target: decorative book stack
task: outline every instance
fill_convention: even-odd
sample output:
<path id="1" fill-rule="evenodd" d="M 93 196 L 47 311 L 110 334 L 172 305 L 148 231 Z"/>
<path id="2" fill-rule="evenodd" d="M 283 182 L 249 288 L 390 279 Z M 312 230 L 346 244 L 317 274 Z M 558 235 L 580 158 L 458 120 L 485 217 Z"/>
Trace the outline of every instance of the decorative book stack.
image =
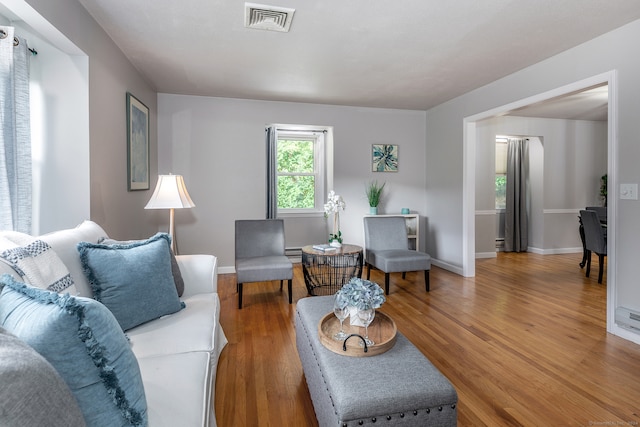
<path id="1" fill-rule="evenodd" d="M 327 244 L 316 244 L 314 245 L 313 246 L 314 251 L 315 250 L 324 252 L 335 251 L 338 249 Z"/>

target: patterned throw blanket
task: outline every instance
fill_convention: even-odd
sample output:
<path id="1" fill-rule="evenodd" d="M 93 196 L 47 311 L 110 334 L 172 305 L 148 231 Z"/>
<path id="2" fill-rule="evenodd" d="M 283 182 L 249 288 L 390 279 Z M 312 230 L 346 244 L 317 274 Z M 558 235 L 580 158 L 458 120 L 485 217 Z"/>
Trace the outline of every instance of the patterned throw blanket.
<path id="1" fill-rule="evenodd" d="M 74 285 L 73 281 L 67 268 L 52 248 L 45 242 L 23 233 L 8 231 L 0 233 L 0 259 L 9 264 L 18 274 L 24 282 L 36 287 L 56 292 L 60 292 Z"/>

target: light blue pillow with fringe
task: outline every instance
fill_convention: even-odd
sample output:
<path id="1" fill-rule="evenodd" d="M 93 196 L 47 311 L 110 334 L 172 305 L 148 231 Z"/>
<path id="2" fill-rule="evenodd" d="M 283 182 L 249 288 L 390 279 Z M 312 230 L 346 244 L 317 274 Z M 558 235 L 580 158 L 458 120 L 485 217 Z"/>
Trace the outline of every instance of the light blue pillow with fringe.
<path id="1" fill-rule="evenodd" d="M 128 341 L 115 318 L 106 307 L 92 299 L 61 294 L 28 286 L 15 281 L 10 275 L 5 274 L 0 279 L 0 325 L 40 353 L 56 370 L 68 385 L 76 399 L 87 425 L 96 427 L 131 426 L 148 426 L 147 405 L 139 367 Z"/>
<path id="2" fill-rule="evenodd" d="M 122 245 L 110 245 L 81 242 L 77 246 L 84 272 L 93 290 L 95 299 L 101 302 L 112 312 L 124 331 L 162 316 L 179 311 L 184 307 L 178 296 L 171 269 L 170 238 L 166 233 L 158 233 L 149 239 Z"/>

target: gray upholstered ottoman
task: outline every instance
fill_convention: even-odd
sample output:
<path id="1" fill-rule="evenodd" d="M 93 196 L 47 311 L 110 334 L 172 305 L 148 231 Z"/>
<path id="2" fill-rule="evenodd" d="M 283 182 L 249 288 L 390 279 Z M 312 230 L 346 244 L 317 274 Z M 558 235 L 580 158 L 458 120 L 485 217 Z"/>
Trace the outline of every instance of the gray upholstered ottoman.
<path id="1" fill-rule="evenodd" d="M 457 426 L 457 393 L 452 385 L 413 344 L 398 332 L 395 347 L 384 353 L 376 356 L 359 358 L 339 355 L 325 348 L 318 339 L 318 323 L 323 316 L 332 311 L 332 296 L 304 298 L 298 301 L 295 322 L 297 348 L 320 427 L 363 426 Z"/>

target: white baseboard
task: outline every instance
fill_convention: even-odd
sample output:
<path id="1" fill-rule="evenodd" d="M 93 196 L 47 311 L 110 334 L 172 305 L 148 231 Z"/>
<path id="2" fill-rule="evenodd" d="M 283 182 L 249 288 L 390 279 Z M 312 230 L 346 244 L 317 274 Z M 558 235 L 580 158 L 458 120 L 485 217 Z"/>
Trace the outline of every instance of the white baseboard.
<path id="1" fill-rule="evenodd" d="M 567 248 L 561 248 L 543 249 L 531 247 L 528 247 L 528 252 L 544 255 L 566 254 L 579 253 L 581 254 L 583 251 L 583 247 Z"/>
<path id="2" fill-rule="evenodd" d="M 611 331 L 607 331 L 617 336 L 621 337 L 634 343 L 640 345 L 640 336 L 637 332 L 627 328 L 624 328 L 614 323 Z"/>
<path id="3" fill-rule="evenodd" d="M 235 266 L 221 266 L 223 267 L 218 267 L 218 274 L 235 274 Z"/>
<path id="4" fill-rule="evenodd" d="M 436 266 L 452 272 L 462 276 L 463 275 L 463 271 L 462 267 L 461 267 L 451 264 L 435 259 L 432 258 L 431 263 Z"/>
<path id="5" fill-rule="evenodd" d="M 497 256 L 497 252 L 495 251 L 493 252 L 486 252 L 476 253 L 475 256 L 476 259 L 492 258 L 496 258 Z"/>
<path id="6" fill-rule="evenodd" d="M 543 255 L 567 254 L 578 253 L 582 253 L 583 251 L 582 247 L 572 248 L 564 248 L 542 249 L 534 247 L 528 247 L 527 252 Z M 475 259 L 493 258 L 497 258 L 497 251 L 495 252 L 480 252 L 475 254 Z"/>

